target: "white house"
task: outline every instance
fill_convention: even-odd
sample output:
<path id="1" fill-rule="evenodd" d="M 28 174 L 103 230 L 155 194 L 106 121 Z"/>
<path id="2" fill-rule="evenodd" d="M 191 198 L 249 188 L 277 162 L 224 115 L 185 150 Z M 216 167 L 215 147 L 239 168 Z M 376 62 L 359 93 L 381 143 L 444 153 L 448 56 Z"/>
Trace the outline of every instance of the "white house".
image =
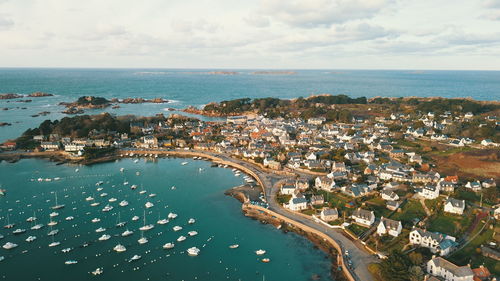
<path id="1" fill-rule="evenodd" d="M 286 184 L 284 184 L 281 188 L 281 194 L 288 195 L 292 195 L 294 194 L 296 189 L 294 185 Z"/>
<path id="2" fill-rule="evenodd" d="M 381 194 L 382 199 L 391 201 L 395 201 L 399 200 L 399 196 L 393 191 L 389 190 L 383 190 L 382 189 Z"/>
<path id="3" fill-rule="evenodd" d="M 470 281 L 474 280 L 474 275 L 472 270 L 469 265 L 465 266 L 458 266 L 445 259 L 441 257 L 433 257 L 427 264 L 427 272 L 434 276 L 440 277 L 447 281 Z"/>
<path id="4" fill-rule="evenodd" d="M 326 177 L 317 177 L 315 180 L 315 186 L 317 189 L 321 189 L 329 192 L 333 191 L 336 187 L 335 179 L 334 181 L 333 179 Z"/>
<path id="5" fill-rule="evenodd" d="M 467 182 L 465 186 L 467 188 L 472 190 L 476 192 L 481 191 L 481 182 L 479 181 L 475 181 L 473 182 Z"/>
<path id="6" fill-rule="evenodd" d="M 428 184 L 424 186 L 423 186 L 419 192 L 417 193 L 421 196 L 426 199 L 431 199 L 429 200 L 435 199 L 439 197 L 439 187 L 438 185 L 434 185 Z"/>
<path id="7" fill-rule="evenodd" d="M 387 234 L 396 237 L 401 233 L 402 229 L 402 225 L 400 221 L 397 221 L 381 217 L 380 223 L 378 224 L 377 229 L 377 233 L 381 236 Z"/>
<path id="8" fill-rule="evenodd" d="M 334 209 L 328 208 L 323 208 L 323 209 L 320 214 L 321 219 L 326 222 L 331 221 L 337 220 L 339 216 L 338 211 L 335 207 Z"/>
<path id="9" fill-rule="evenodd" d="M 456 247 L 457 243 L 455 242 L 456 238 L 448 235 L 434 232 L 430 232 L 419 228 L 414 228 L 409 235 L 409 240 L 410 244 L 415 245 L 422 247 L 429 248 L 432 253 L 438 253 L 441 255 L 446 255 L 452 251 Z"/>
<path id="10" fill-rule="evenodd" d="M 450 198 L 447 199 L 445 204 L 444 207 L 444 211 L 449 213 L 461 215 L 463 214 L 465 207 L 465 201 L 463 200 L 458 200 L 450 197 Z"/>
<path id="11" fill-rule="evenodd" d="M 291 199 L 290 199 L 288 204 L 285 204 L 285 207 L 293 211 L 300 211 L 306 209 L 307 209 L 307 202 L 306 198 L 304 198 L 302 194 L 298 193 L 300 194 L 294 195 L 293 194 Z"/>
<path id="12" fill-rule="evenodd" d="M 498 144 L 494 142 L 490 139 L 485 139 L 481 141 L 481 145 L 486 146 L 498 146 Z"/>
<path id="13" fill-rule="evenodd" d="M 41 147 L 45 150 L 58 150 L 59 148 L 59 143 L 57 142 L 41 142 Z"/>
<path id="14" fill-rule="evenodd" d="M 77 152 L 83 150 L 85 146 L 86 145 L 82 144 L 71 142 L 73 143 L 68 143 L 64 145 L 64 147 L 65 151 L 70 152 Z"/>
<path id="15" fill-rule="evenodd" d="M 373 211 L 363 210 L 365 209 L 357 208 L 359 209 L 355 210 L 351 216 L 351 218 L 355 220 L 355 222 L 363 226 L 370 227 L 375 221 L 375 216 Z"/>
<path id="16" fill-rule="evenodd" d="M 494 210 L 494 215 L 495 219 L 500 220 L 500 206 Z"/>

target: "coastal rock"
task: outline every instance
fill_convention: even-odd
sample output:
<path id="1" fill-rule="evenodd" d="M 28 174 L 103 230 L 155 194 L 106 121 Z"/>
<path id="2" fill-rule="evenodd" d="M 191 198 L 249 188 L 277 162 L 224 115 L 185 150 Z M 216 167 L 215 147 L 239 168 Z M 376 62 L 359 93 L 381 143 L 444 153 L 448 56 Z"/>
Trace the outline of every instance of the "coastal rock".
<path id="1" fill-rule="evenodd" d="M 110 101 L 102 97 L 88 96 L 82 96 L 75 102 L 68 103 L 66 102 L 62 102 L 58 105 L 62 105 L 67 107 L 69 111 L 70 112 L 74 111 L 75 110 L 71 108 L 80 109 L 88 109 L 105 108 L 111 105 Z M 70 114 L 74 114 L 76 113 L 67 113 Z"/>
<path id="2" fill-rule="evenodd" d="M 119 103 L 130 104 L 151 103 L 168 103 L 169 101 L 162 98 L 145 99 L 143 98 L 126 98 L 119 101 L 118 101 Z"/>
<path id="3" fill-rule="evenodd" d="M 0 127 L 6 126 L 10 126 L 13 124 L 5 122 L 0 122 Z"/>
<path id="4" fill-rule="evenodd" d="M 28 103 L 33 101 L 31 99 L 27 99 L 25 100 L 19 100 L 16 102 Z"/>
<path id="5" fill-rule="evenodd" d="M 53 96 L 53 94 L 41 92 L 35 92 L 30 94 L 29 93 L 28 97 L 42 97 Z"/>
<path id="6" fill-rule="evenodd" d="M 0 100 L 9 99 L 14 99 L 23 97 L 22 95 L 11 93 L 3 93 L 5 94 L 0 94 Z"/>
<path id="7" fill-rule="evenodd" d="M 294 75 L 298 73 L 294 71 L 293 71 L 256 71 L 251 73 L 254 75 Z"/>
<path id="8" fill-rule="evenodd" d="M 63 111 L 62 112 L 62 113 L 67 114 L 80 114 L 84 113 L 84 110 L 80 108 L 74 107 L 69 107 L 67 110 Z"/>

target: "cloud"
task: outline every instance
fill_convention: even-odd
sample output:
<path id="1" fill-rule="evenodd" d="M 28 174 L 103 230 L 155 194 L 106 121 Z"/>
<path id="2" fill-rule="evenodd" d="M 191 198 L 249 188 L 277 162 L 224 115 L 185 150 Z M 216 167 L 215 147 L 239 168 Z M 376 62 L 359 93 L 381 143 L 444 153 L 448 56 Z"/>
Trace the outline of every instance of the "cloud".
<path id="1" fill-rule="evenodd" d="M 500 0 L 487 0 L 483 1 L 483 6 L 489 8 L 500 9 Z"/>
<path id="2" fill-rule="evenodd" d="M 251 14 L 250 16 L 244 18 L 244 21 L 248 24 L 255 27 L 261 28 L 268 27 L 270 24 L 269 18 L 267 17 L 255 14 Z"/>
<path id="3" fill-rule="evenodd" d="M 4 17 L 3 18 L 0 14 L 0 30 L 6 30 L 10 28 L 14 25 L 14 23 L 11 19 Z"/>
<path id="4" fill-rule="evenodd" d="M 370 18 L 374 16 L 390 3 L 390 0 L 310 0 L 306 1 L 298 0 L 290 0 L 286 1 L 276 0 L 262 0 L 260 9 L 262 13 L 279 21 L 295 27 L 309 28 L 325 26 L 325 27 L 354 20 Z"/>

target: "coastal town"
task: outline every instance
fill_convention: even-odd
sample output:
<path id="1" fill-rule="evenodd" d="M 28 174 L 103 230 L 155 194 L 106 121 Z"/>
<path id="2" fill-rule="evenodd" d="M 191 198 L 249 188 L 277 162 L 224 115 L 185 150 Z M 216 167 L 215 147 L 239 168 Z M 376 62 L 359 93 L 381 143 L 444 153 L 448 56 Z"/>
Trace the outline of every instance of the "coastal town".
<path id="1" fill-rule="evenodd" d="M 353 280 L 495 280 L 500 274 L 500 207 L 498 182 L 500 178 L 500 107 L 497 103 L 481 104 L 466 100 L 458 106 L 453 101 L 450 107 L 430 107 L 441 101 L 421 100 L 407 107 L 406 102 L 380 98 L 369 101 L 338 96 L 321 96 L 290 101 L 264 99 L 254 100 L 247 99 L 209 104 L 202 109 L 187 108 L 186 112 L 216 117 L 208 122 L 178 114 L 167 116 L 160 114 L 150 117 L 114 116 L 107 113 L 96 115 L 78 115 L 54 121 L 47 120 L 37 128 L 30 129 L 17 139 L 5 142 L 1 146 L 0 160 L 15 161 L 23 157 L 46 157 L 65 162 L 93 163 L 126 154 L 188 151 L 210 155 L 221 155 L 245 163 L 278 179 L 268 188 L 261 186 L 263 196 L 255 201 L 245 197 L 244 203 L 272 209 L 276 212 L 298 216 L 341 235 L 372 260 L 372 264 L 364 264 L 352 251 L 343 250 L 338 253 L 337 262 Z M 365 267 L 371 276 L 360 276 L 359 267 Z M 264 185 L 263 181 L 257 181 L 254 185 Z"/>

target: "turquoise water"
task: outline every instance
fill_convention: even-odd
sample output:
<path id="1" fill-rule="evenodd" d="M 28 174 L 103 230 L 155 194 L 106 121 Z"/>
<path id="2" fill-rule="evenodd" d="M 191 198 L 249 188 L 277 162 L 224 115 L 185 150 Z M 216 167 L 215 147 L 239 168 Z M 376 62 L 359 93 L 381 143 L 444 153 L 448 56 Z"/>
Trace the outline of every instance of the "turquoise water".
<path id="1" fill-rule="evenodd" d="M 198 106 L 211 102 L 246 97 L 268 97 L 291 98 L 323 93 L 346 94 L 355 97 L 364 96 L 368 97 L 381 96 L 389 97 L 414 96 L 470 97 L 480 100 L 500 100 L 500 71 L 430 71 L 416 72 L 412 71 L 362 70 L 340 70 L 336 71 L 316 70 L 298 70 L 296 75 L 251 75 L 252 70 L 240 70 L 240 75 L 209 75 L 203 73 L 212 70 L 118 69 L 12 69 L 2 68 L 0 72 L 0 93 L 14 93 L 27 94 L 37 91 L 43 91 L 58 95 L 54 97 L 32 98 L 32 103 L 19 103 L 12 100 L 8 102 L 0 100 L 0 108 L 9 108 L 8 112 L 0 109 L 0 122 L 14 123 L 12 127 L 0 127 L 0 141 L 14 138 L 27 129 L 35 126 L 47 119 L 58 119 L 64 116 L 60 112 L 64 109 L 56 104 L 62 101 L 73 101 L 83 95 L 94 95 L 108 98 L 143 97 L 147 98 L 160 97 L 175 101 L 169 104 L 124 105 L 119 109 L 106 109 L 106 111 L 117 114 L 153 115 L 159 113 L 167 113 L 165 107 L 184 108 L 190 105 Z M 51 111 L 49 116 L 30 117 L 29 116 L 44 111 Z M 100 110 L 92 110 L 89 114 L 103 112 Z"/>
<path id="2" fill-rule="evenodd" d="M 319 274 L 322 280 L 329 280 L 330 263 L 324 253 L 314 248 L 308 240 L 291 233 L 285 234 L 271 226 L 243 217 L 239 202 L 223 194 L 224 190 L 243 183 L 243 178 L 234 176 L 230 169 L 211 168 L 209 162 L 180 159 L 161 159 L 156 162 L 141 159 L 136 163 L 131 159 L 88 166 L 57 165 L 49 161 L 29 159 L 12 164 L 0 162 L 0 183 L 8 192 L 6 197 L 0 197 L 0 225 L 4 226 L 8 212 L 12 223 L 16 223 L 16 228 L 28 229 L 27 233 L 17 236 L 11 234 L 12 230 L 1 228 L 0 233 L 5 236 L 0 243 L 14 242 L 20 246 L 10 251 L 0 248 L 0 256 L 5 256 L 5 260 L 0 263 L 0 279 L 5 280 L 172 280 L 261 280 L 265 274 L 265 280 L 309 280 L 312 274 Z M 55 200 L 53 191 L 58 193 L 58 203 L 66 205 L 55 219 L 59 224 L 53 227 L 60 230 L 54 240 L 61 242 L 60 246 L 49 248 L 52 239 L 46 235 L 49 230 L 46 226 L 40 230 L 29 230 L 31 224 L 25 221 L 35 210 L 40 223 L 47 224 Z M 147 210 L 147 223 L 155 224 L 155 228 L 144 233 L 150 243 L 138 245 L 144 205 L 148 200 L 156 205 Z M 178 217 L 165 225 L 156 225 L 159 216 L 165 218 L 169 212 L 177 213 Z M 262 263 L 253 251 L 258 249 L 264 249 L 268 252 L 263 256 L 271 259 L 270 263 Z M 201 249 L 200 256 L 190 257 L 184 251 L 193 245 Z M 112 249 L 119 242 L 128 248 L 125 253 L 116 253 Z M 99 267 L 105 268 L 103 275 L 95 277 L 88 273 Z M 118 212 L 122 221 L 128 222 L 125 228 L 115 228 Z M 84 199 L 92 195 L 101 205 L 93 207 Z M 119 235 L 127 228 L 136 232 L 131 236 L 123 238 Z M 169 250 L 162 249 L 162 244 L 173 241 L 176 248 Z M 39 182 L 35 179 L 61 177 L 59 181 Z M 96 239 L 105 233 L 112 236 L 109 240 L 100 242 Z M 136 254 L 142 256 L 141 260 L 130 263 L 126 261 Z M 115 208 L 109 212 L 101 212 L 102 208 L 108 203 Z M 38 239 L 31 243 L 23 241 L 30 235 L 35 235 Z M 99 192 L 96 185 L 97 181 L 104 181 L 103 190 Z M 65 260 L 78 260 L 77 265 L 64 265 Z M 124 208 L 118 205 L 121 200 L 127 200 L 130 204 Z M 199 234 L 190 238 L 186 233 L 195 229 Z M 181 235 L 189 237 L 183 242 L 174 241 Z M 175 232 L 171 229 L 176 225 L 184 227 L 181 231 Z M 98 227 L 105 227 L 107 231 L 100 233 L 94 232 Z M 240 244 L 239 249 L 228 249 L 230 244 Z M 187 224 L 188 218 L 196 218 L 196 224 Z M 62 253 L 61 249 L 70 247 L 74 249 L 68 253 Z M 135 215 L 140 216 L 141 220 L 135 222 L 130 219 Z M 98 224 L 90 222 L 95 217 L 102 219 Z M 66 216 L 75 216 L 73 221 L 65 221 Z M 112 204 L 107 201 L 113 197 L 119 199 Z M 132 183 L 140 186 L 135 190 L 131 190 Z M 83 248 L 79 247 L 89 241 L 90 246 Z M 139 194 L 140 189 L 147 190 L 145 194 Z M 100 197 L 101 193 L 107 193 L 107 197 Z M 186 166 L 180 164 L 184 161 L 189 161 Z M 118 170 L 122 167 L 126 169 L 122 173 Z M 154 192 L 156 197 L 147 197 Z M 122 185 L 127 180 L 130 185 Z"/>

